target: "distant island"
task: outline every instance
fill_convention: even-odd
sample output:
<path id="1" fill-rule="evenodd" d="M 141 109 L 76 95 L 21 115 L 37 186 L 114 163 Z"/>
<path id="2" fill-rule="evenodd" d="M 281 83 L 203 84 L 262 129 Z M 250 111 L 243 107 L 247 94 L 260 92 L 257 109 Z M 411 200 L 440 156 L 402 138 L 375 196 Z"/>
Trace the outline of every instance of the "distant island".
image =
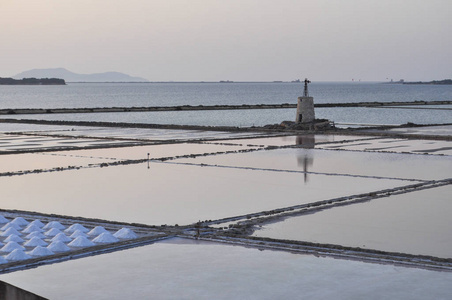
<path id="1" fill-rule="evenodd" d="M 393 84 L 414 84 L 433 85 L 452 85 L 452 79 L 447 79 L 441 80 L 435 81 L 437 80 L 426 82 L 419 81 L 417 82 L 407 82 L 402 79 L 398 81 L 395 81 L 391 80 L 390 82 L 386 82 L 384 83 Z"/>
<path id="2" fill-rule="evenodd" d="M 133 77 L 126 74 L 121 73 L 117 72 L 110 72 L 87 74 L 78 74 L 70 71 L 64 68 L 54 68 L 50 69 L 35 69 L 23 72 L 12 77 L 16 79 L 29 78 L 61 78 L 68 82 L 149 82 L 148 80 L 140 77 Z"/>
<path id="3" fill-rule="evenodd" d="M 1 78 L 0 76 L 0 85 L 64 85 L 66 84 L 64 79 L 54 78 L 25 78 L 21 79 L 5 78 Z"/>

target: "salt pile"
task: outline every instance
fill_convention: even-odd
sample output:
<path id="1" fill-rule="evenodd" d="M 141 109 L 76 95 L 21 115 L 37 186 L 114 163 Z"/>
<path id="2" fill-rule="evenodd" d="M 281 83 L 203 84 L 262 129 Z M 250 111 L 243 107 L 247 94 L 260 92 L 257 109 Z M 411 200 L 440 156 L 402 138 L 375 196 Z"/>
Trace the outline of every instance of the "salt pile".
<path id="1" fill-rule="evenodd" d="M 82 231 L 81 230 L 77 230 L 71 234 L 70 237 L 75 239 L 76 238 L 80 236 L 87 237 L 88 237 L 88 235 Z"/>
<path id="2" fill-rule="evenodd" d="M 30 223 L 30 225 L 34 225 L 40 228 L 42 228 L 44 225 L 44 223 L 43 223 L 38 219 L 35 220 Z"/>
<path id="3" fill-rule="evenodd" d="M 3 241 L 8 242 L 13 241 L 19 243 L 21 243 L 25 241 L 20 237 L 18 235 L 12 234 L 10 235 Z"/>
<path id="4" fill-rule="evenodd" d="M 32 224 L 28 225 L 24 230 L 21 231 L 24 233 L 29 233 L 38 231 L 40 232 L 44 231 L 41 228 L 36 225 Z"/>
<path id="5" fill-rule="evenodd" d="M 53 252 L 47 248 L 40 246 L 36 246 L 33 250 L 28 252 L 29 255 L 36 256 L 41 256 L 52 255 L 55 253 Z"/>
<path id="6" fill-rule="evenodd" d="M 40 232 L 33 232 L 29 234 L 24 238 L 29 239 L 30 239 L 34 237 L 38 237 L 38 238 L 42 239 L 46 238 L 46 236 Z"/>
<path id="7" fill-rule="evenodd" d="M 0 230 L 4 231 L 10 228 L 13 228 L 17 230 L 20 230 L 21 226 L 10 222 L 4 225 L 4 226 L 0 228 Z"/>
<path id="8" fill-rule="evenodd" d="M 68 244 L 69 246 L 76 247 L 83 247 L 94 246 L 95 244 L 85 237 L 81 236 L 78 237 Z"/>
<path id="9" fill-rule="evenodd" d="M 55 228 L 61 230 L 62 230 L 66 227 L 62 225 L 62 224 L 57 221 L 52 221 L 50 222 L 43 227 L 43 229 L 48 229 Z"/>
<path id="10" fill-rule="evenodd" d="M 25 219 L 21 217 L 19 217 L 15 218 L 15 219 L 11 221 L 11 223 L 16 224 L 20 226 L 26 226 L 30 223 L 29 222 L 25 220 Z"/>
<path id="11" fill-rule="evenodd" d="M 0 224 L 4 224 L 10 222 L 2 215 L 0 215 Z"/>
<path id="12" fill-rule="evenodd" d="M 0 264 L 7 263 L 8 261 L 4 258 L 1 256 L 0 257 Z"/>
<path id="13" fill-rule="evenodd" d="M 118 242 L 119 240 L 110 233 L 109 232 L 105 232 L 103 233 L 102 233 L 94 239 L 93 238 L 93 242 L 98 243 L 109 243 Z"/>
<path id="14" fill-rule="evenodd" d="M 123 239 L 131 239 L 139 237 L 130 229 L 128 228 L 122 228 L 112 235 L 115 236 L 116 238 Z"/>
<path id="15" fill-rule="evenodd" d="M 0 236 L 8 236 L 12 234 L 14 234 L 20 236 L 23 234 L 21 233 L 12 227 L 8 228 L 7 230 L 0 234 Z"/>
<path id="16" fill-rule="evenodd" d="M 65 233 L 59 233 L 51 239 L 51 241 L 55 241 L 68 242 L 72 241 L 72 239 L 64 234 Z"/>
<path id="17" fill-rule="evenodd" d="M 56 228 L 51 228 L 51 229 L 44 233 L 44 235 L 49 237 L 53 237 L 62 232 L 58 229 Z"/>
<path id="18" fill-rule="evenodd" d="M 21 250 L 25 250 L 25 248 L 17 243 L 18 242 L 10 241 L 4 246 L 0 249 L 1 252 L 6 252 L 8 253 L 13 251 L 17 249 Z"/>
<path id="19" fill-rule="evenodd" d="M 7 260 L 12 261 L 17 261 L 21 260 L 30 259 L 31 257 L 22 250 L 20 249 L 15 249 L 9 254 L 5 257 Z"/>
<path id="20" fill-rule="evenodd" d="M 23 244 L 25 246 L 33 247 L 40 246 L 47 246 L 48 244 L 48 243 L 37 237 L 33 237 L 28 241 Z"/>
<path id="21" fill-rule="evenodd" d="M 62 242 L 60 241 L 53 241 L 48 247 L 47 245 L 47 249 L 48 249 L 54 252 L 63 252 L 71 250 L 71 249 Z"/>
<path id="22" fill-rule="evenodd" d="M 65 230 L 65 232 L 72 233 L 70 232 L 74 232 L 78 230 L 82 232 L 87 232 L 90 230 L 88 229 L 82 225 L 77 223 L 70 226 L 70 227 Z"/>
<path id="23" fill-rule="evenodd" d="M 100 226 L 96 226 L 96 227 L 92 229 L 92 230 L 88 232 L 88 235 L 93 236 L 97 236 L 103 233 L 108 232 L 104 227 Z"/>

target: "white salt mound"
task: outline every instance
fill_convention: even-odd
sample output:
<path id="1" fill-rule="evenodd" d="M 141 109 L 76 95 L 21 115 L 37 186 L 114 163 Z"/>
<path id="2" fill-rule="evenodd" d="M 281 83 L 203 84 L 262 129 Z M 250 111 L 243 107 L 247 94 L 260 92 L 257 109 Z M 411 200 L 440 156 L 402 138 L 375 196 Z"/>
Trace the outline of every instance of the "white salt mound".
<path id="1" fill-rule="evenodd" d="M 12 234 L 10 235 L 3 241 L 8 242 L 13 241 L 19 243 L 21 243 L 25 241 L 20 237 L 18 235 Z"/>
<path id="2" fill-rule="evenodd" d="M 88 232 L 88 235 L 93 236 L 97 236 L 103 233 L 108 232 L 104 227 L 100 226 L 96 226 L 96 227 L 92 229 L 92 230 Z"/>
<path id="3" fill-rule="evenodd" d="M 77 223 L 70 226 L 70 227 L 65 230 L 65 232 L 71 233 L 76 231 L 79 230 L 84 233 L 89 231 L 89 229 L 88 229 L 82 225 Z"/>
<path id="4" fill-rule="evenodd" d="M 11 223 L 16 224 L 20 226 L 25 226 L 29 224 L 28 220 L 27 222 L 23 217 L 16 217 L 15 219 L 11 221 Z"/>
<path id="5" fill-rule="evenodd" d="M 37 231 L 41 232 L 44 230 L 42 229 L 36 225 L 32 224 L 31 224 L 29 225 L 23 230 L 21 231 L 24 233 L 29 233 Z"/>
<path id="6" fill-rule="evenodd" d="M 48 243 L 37 237 L 33 237 L 28 241 L 23 244 L 25 246 L 31 247 L 42 246 L 47 246 L 48 244 Z"/>
<path id="7" fill-rule="evenodd" d="M 0 264 L 7 263 L 8 261 L 4 258 L 1 256 L 0 257 Z"/>
<path id="8" fill-rule="evenodd" d="M 76 238 L 80 236 L 87 237 L 88 237 L 88 235 L 82 231 L 81 230 L 77 230 L 71 234 L 70 237 L 75 239 Z"/>
<path id="9" fill-rule="evenodd" d="M 114 237 L 111 233 L 107 232 L 103 232 L 105 233 L 102 233 L 94 239 L 93 238 L 93 242 L 98 243 L 109 243 L 118 242 L 119 240 L 118 238 Z"/>
<path id="10" fill-rule="evenodd" d="M 39 237 L 37 238 L 43 239 L 47 237 L 42 233 L 40 232 L 33 232 L 29 234 L 24 238 L 26 239 L 30 239 L 34 237 Z"/>
<path id="11" fill-rule="evenodd" d="M 116 238 L 123 239 L 131 239 L 139 237 L 130 229 L 128 228 L 123 228 L 117 231 L 117 232 L 113 234 Z"/>
<path id="12" fill-rule="evenodd" d="M 58 229 L 56 228 L 52 228 L 43 234 L 48 237 L 53 237 L 62 232 Z"/>
<path id="13" fill-rule="evenodd" d="M 18 261 L 32 258 L 22 250 L 20 249 L 15 249 L 9 254 L 5 257 L 7 260 L 12 261 Z"/>
<path id="14" fill-rule="evenodd" d="M 48 229 L 55 228 L 61 230 L 62 230 L 66 227 L 57 221 L 52 221 L 48 223 L 42 228 L 46 230 Z"/>
<path id="15" fill-rule="evenodd" d="M 6 223 L 2 228 L 1 226 L 0 230 L 5 231 L 10 228 L 15 228 L 13 229 L 20 230 L 21 228 L 21 226 L 10 222 L 8 223 Z"/>
<path id="16" fill-rule="evenodd" d="M 72 239 L 64 234 L 65 233 L 59 233 L 51 239 L 51 241 L 55 241 L 68 242 L 72 241 Z"/>
<path id="17" fill-rule="evenodd" d="M 0 215 L 0 224 L 4 224 L 10 222 L 2 215 Z"/>
<path id="18" fill-rule="evenodd" d="M 20 236 L 23 234 L 21 233 L 12 227 L 8 228 L 7 230 L 0 234 L 0 236 L 8 236 L 12 234 L 14 234 Z"/>
<path id="19" fill-rule="evenodd" d="M 35 220 L 30 223 L 30 225 L 34 225 L 40 228 L 44 227 L 44 223 L 43 223 L 38 219 Z"/>
<path id="20" fill-rule="evenodd" d="M 54 252 L 63 252 L 71 250 L 71 249 L 62 242 L 60 241 L 53 241 L 48 247 L 47 245 L 47 249 L 48 249 Z"/>
<path id="21" fill-rule="evenodd" d="M 68 244 L 68 246 L 75 247 L 83 247 L 94 246 L 95 244 L 85 237 L 81 236 L 78 237 L 73 240 L 73 241 Z"/>
<path id="22" fill-rule="evenodd" d="M 36 246 L 33 250 L 28 252 L 29 255 L 36 256 L 41 256 L 52 255 L 55 253 L 53 252 L 47 248 L 40 246 Z"/>
<path id="23" fill-rule="evenodd" d="M 17 243 L 18 242 L 10 241 L 0 249 L 1 252 L 5 252 L 9 253 L 17 249 L 21 250 L 25 250 L 25 248 Z"/>

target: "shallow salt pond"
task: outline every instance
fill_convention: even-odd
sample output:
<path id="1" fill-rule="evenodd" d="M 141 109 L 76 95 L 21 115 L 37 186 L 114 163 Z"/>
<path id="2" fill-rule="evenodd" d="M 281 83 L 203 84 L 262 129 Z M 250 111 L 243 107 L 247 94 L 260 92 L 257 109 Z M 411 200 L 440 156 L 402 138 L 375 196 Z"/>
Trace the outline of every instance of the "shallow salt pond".
<path id="1" fill-rule="evenodd" d="M 260 251 L 256 249 L 178 239 L 174 239 L 146 246 L 44 266 L 38 268 L 1 275 L 0 279 L 49 299 L 128 299 L 132 296 L 136 299 L 295 299 L 301 296 L 308 299 L 447 299 L 452 292 L 452 273 L 432 271 L 327 258 L 320 258 L 309 255 L 301 255 L 275 251 Z"/>
<path id="2" fill-rule="evenodd" d="M 31 170 L 42 170 L 62 167 L 63 168 L 71 166 L 87 166 L 91 164 L 96 164 L 106 162 L 112 162 L 116 160 L 114 159 L 106 157 L 94 157 L 70 155 L 64 154 L 64 152 L 52 153 L 36 153 L 0 155 L 0 173 L 7 172 L 13 172 Z"/>
<path id="3" fill-rule="evenodd" d="M 356 141 L 349 143 L 344 143 L 340 145 L 319 145 L 318 148 L 328 149 L 343 150 L 368 151 L 390 152 L 403 153 L 432 154 L 452 155 L 452 141 L 417 140 L 397 139 L 374 139 L 376 140 L 362 141 Z"/>
<path id="4" fill-rule="evenodd" d="M 2 208 L 25 210 L 119 221 L 142 223 L 157 225 L 162 224 L 186 224 L 204 220 L 211 220 L 334 198 L 412 184 L 406 181 L 342 176 L 310 175 L 308 181 L 304 182 L 304 174 L 290 172 L 264 171 L 183 165 L 171 163 L 151 162 L 149 166 L 145 163 L 132 165 L 85 169 L 0 178 L 2 186 Z"/>
<path id="5" fill-rule="evenodd" d="M 369 139 L 369 137 L 356 136 L 326 135 L 317 135 L 307 134 L 305 135 L 296 135 L 273 137 L 266 137 L 264 138 L 260 137 L 249 139 L 233 139 L 225 141 L 225 143 L 230 143 L 235 144 L 257 146 L 255 145 L 264 146 L 286 146 L 295 145 L 303 147 L 312 147 L 316 143 L 325 143 L 346 141 L 353 140 L 362 140 Z"/>
<path id="6" fill-rule="evenodd" d="M 230 145 L 209 144 L 205 143 L 200 144 L 196 143 L 180 143 L 176 144 L 171 144 L 153 145 L 139 146 L 115 148 L 93 149 L 69 151 L 53 152 L 51 154 L 67 156 L 90 157 L 98 157 L 122 160 L 133 159 L 147 159 L 147 152 L 149 154 L 150 159 L 157 159 L 167 157 L 171 157 L 183 155 L 214 153 L 230 151 L 236 151 L 246 149 L 251 149 L 251 147 Z M 253 147 L 254 150 L 257 147 Z"/>
<path id="7" fill-rule="evenodd" d="M 333 208 L 315 213 L 288 218 L 279 222 L 266 225 L 260 230 L 255 231 L 254 236 L 332 244 L 414 254 L 428 255 L 446 258 L 452 258 L 452 240 L 450 235 L 452 206 L 450 196 L 452 192 L 452 185 L 451 185 L 372 200 L 368 202 Z"/>
<path id="8" fill-rule="evenodd" d="M 206 164 L 239 167 L 270 169 L 297 171 L 303 171 L 334 174 L 346 174 L 360 176 L 378 176 L 392 178 L 416 179 L 421 180 L 443 179 L 451 177 L 452 161 L 447 157 L 423 155 L 412 155 L 392 153 L 365 152 L 345 151 L 338 151 L 315 149 L 295 148 L 297 149 L 279 149 L 258 151 L 249 153 L 238 153 L 208 157 L 187 158 L 175 160 L 178 162 L 197 164 Z M 312 174 L 307 174 L 307 180 L 313 176 Z"/>

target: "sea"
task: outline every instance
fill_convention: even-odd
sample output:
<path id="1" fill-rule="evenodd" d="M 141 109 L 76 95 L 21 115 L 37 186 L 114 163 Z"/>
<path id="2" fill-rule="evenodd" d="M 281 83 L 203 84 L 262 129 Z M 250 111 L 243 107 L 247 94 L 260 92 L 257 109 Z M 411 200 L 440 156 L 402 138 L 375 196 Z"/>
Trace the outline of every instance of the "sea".
<path id="1" fill-rule="evenodd" d="M 205 82 L 187 83 L 169 82 L 167 83 L 69 83 L 63 86 L 0 86 L 0 109 L 29 108 L 87 108 L 120 107 L 170 106 L 185 105 L 224 105 L 297 103 L 297 98 L 303 94 L 303 83 L 275 82 L 256 83 L 234 82 L 221 83 Z M 285 120 L 295 120 L 296 109 L 254 109 L 249 110 L 142 112 L 16 115 L 2 115 L 0 118 L 55 120 L 90 121 L 191 125 L 220 126 L 262 126 L 268 124 L 278 124 Z M 452 85 L 427 85 L 389 84 L 373 82 L 314 82 L 309 85 L 309 95 L 314 97 L 314 103 L 374 102 L 448 100 L 452 100 Z M 329 119 L 339 125 L 347 126 L 374 125 L 396 125 L 408 123 L 425 124 L 439 124 L 452 123 L 452 104 L 451 105 L 427 106 L 369 108 L 316 108 L 316 118 Z"/>

